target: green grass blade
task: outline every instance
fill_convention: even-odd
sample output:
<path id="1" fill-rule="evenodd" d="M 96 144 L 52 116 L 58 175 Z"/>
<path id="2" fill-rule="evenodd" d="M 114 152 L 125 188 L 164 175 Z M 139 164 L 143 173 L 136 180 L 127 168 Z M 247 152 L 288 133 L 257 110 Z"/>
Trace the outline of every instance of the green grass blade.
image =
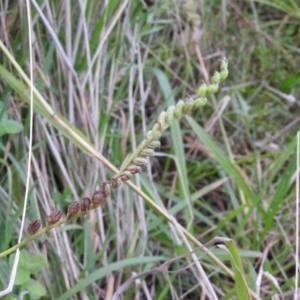
<path id="1" fill-rule="evenodd" d="M 235 277 L 235 285 L 237 294 L 239 299 L 247 300 L 251 300 L 252 299 L 245 279 L 245 276 L 242 263 L 241 258 L 235 243 L 232 239 L 226 239 L 224 242 L 230 254 L 232 267 Z"/>
<path id="2" fill-rule="evenodd" d="M 230 175 L 238 188 L 242 190 L 249 204 L 251 203 L 255 203 L 255 198 L 253 194 L 246 183 L 238 170 L 234 164 L 230 160 L 230 158 L 225 155 L 219 148 L 216 144 L 198 123 L 191 117 L 187 116 L 187 119 L 190 125 L 199 138 L 208 148 L 213 154 L 215 158 L 221 165 L 228 175 Z"/>
<path id="3" fill-rule="evenodd" d="M 164 260 L 166 260 L 166 257 L 156 256 L 150 257 L 137 257 L 133 258 L 125 259 L 121 261 L 112 263 L 93 272 L 86 276 L 85 278 L 81 279 L 79 283 L 74 286 L 69 290 L 58 298 L 57 300 L 64 300 L 71 299 L 75 294 L 94 282 L 104 277 L 110 273 L 116 270 L 120 270 L 127 267 L 131 267 L 135 265 L 138 265 L 152 263 Z"/>
<path id="4" fill-rule="evenodd" d="M 34 97 L 34 111 L 38 113 L 44 117 L 73 143 L 84 152 L 87 152 L 85 148 L 64 128 L 51 116 L 49 114 L 37 98 L 38 97 Z M 15 77 L 5 68 L 0 64 L 0 76 L 4 78 L 5 80 L 11 87 L 14 90 L 18 93 L 22 100 L 29 104 L 30 99 L 29 98 L 29 93 L 25 92 L 28 90 L 24 83 L 23 83 Z M 70 128 L 86 142 L 91 144 L 83 133 L 70 123 L 67 119 L 62 116 L 59 112 L 55 111 L 56 116 Z"/>

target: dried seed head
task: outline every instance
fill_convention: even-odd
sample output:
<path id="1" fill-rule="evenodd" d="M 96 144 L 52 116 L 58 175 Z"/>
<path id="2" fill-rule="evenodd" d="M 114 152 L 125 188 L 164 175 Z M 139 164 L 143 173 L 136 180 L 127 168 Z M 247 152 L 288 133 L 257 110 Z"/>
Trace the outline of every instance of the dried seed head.
<path id="1" fill-rule="evenodd" d="M 33 234 L 37 232 L 41 225 L 41 221 L 37 219 L 38 220 L 34 220 L 29 223 L 27 229 L 28 234 L 32 235 Z"/>
<path id="2" fill-rule="evenodd" d="M 146 157 L 150 156 L 154 156 L 154 150 L 149 148 L 144 148 L 144 150 L 143 148 L 139 154 L 139 156 L 146 158 Z"/>
<path id="3" fill-rule="evenodd" d="M 133 165 L 128 167 L 125 169 L 131 173 L 131 174 L 135 174 L 140 173 L 141 175 L 142 171 L 142 168 L 139 166 L 135 166 Z"/>
<path id="4" fill-rule="evenodd" d="M 101 191 L 95 191 L 92 198 L 92 203 L 96 206 L 100 205 L 102 202 L 104 198 L 103 199 L 103 195 Z"/>
<path id="5" fill-rule="evenodd" d="M 101 191 L 103 195 L 104 198 L 106 198 L 110 195 L 111 191 L 110 183 L 106 181 L 102 183 L 101 187 Z"/>
<path id="6" fill-rule="evenodd" d="M 83 200 L 81 204 L 81 212 L 85 212 L 84 213 L 90 209 L 91 201 L 88 197 L 83 197 Z"/>
<path id="7" fill-rule="evenodd" d="M 131 178 L 132 174 L 130 171 L 126 171 L 126 169 L 121 175 L 120 173 L 119 177 L 121 180 L 122 181 L 127 181 Z"/>
<path id="8" fill-rule="evenodd" d="M 112 178 L 110 182 L 110 185 L 112 189 L 116 189 L 120 187 L 121 183 L 121 179 L 120 178 L 115 176 L 115 177 Z"/>
<path id="9" fill-rule="evenodd" d="M 153 149 L 158 148 L 160 148 L 161 144 L 159 140 L 154 140 L 150 142 L 147 146 L 147 148 Z"/>
<path id="10" fill-rule="evenodd" d="M 56 210 L 53 210 L 49 216 L 46 221 L 49 226 L 54 224 L 59 221 L 62 216 L 62 211 L 58 209 L 54 209 Z"/>
<path id="11" fill-rule="evenodd" d="M 80 206 L 78 202 L 76 201 L 75 201 L 71 203 L 68 208 L 67 213 L 67 219 L 69 220 L 78 213 Z"/>
<path id="12" fill-rule="evenodd" d="M 144 158 L 140 157 L 136 157 L 133 161 L 133 165 L 134 164 L 138 166 L 142 166 L 147 164 L 147 160 Z"/>

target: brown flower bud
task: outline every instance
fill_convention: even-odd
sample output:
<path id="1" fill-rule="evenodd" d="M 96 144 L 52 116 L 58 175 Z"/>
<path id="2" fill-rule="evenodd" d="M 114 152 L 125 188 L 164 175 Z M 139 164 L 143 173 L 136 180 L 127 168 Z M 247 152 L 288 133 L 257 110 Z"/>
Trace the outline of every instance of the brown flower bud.
<path id="1" fill-rule="evenodd" d="M 101 191 L 103 195 L 104 198 L 106 198 L 110 195 L 111 191 L 110 183 L 106 181 L 102 183 L 101 187 Z"/>
<path id="2" fill-rule="evenodd" d="M 46 221 L 48 225 L 49 226 L 54 224 L 59 221 L 62 216 L 62 211 L 57 209 L 56 209 L 54 210 L 53 210 L 49 216 Z"/>
<path id="3" fill-rule="evenodd" d="M 32 235 L 33 234 L 37 232 L 41 225 L 41 221 L 37 219 L 38 220 L 34 220 L 29 223 L 27 229 L 28 234 Z"/>
<path id="4" fill-rule="evenodd" d="M 130 171 L 126 171 L 126 169 L 121 175 L 120 173 L 119 177 L 121 180 L 122 181 L 127 181 L 131 178 L 132 174 Z"/>
<path id="5" fill-rule="evenodd" d="M 111 180 L 110 185 L 112 189 L 116 189 L 120 187 L 121 183 L 121 179 L 118 177 L 114 176 Z"/>
<path id="6" fill-rule="evenodd" d="M 84 212 L 88 211 L 90 209 L 91 201 L 88 197 L 83 197 L 83 200 L 81 204 L 81 211 Z"/>
<path id="7" fill-rule="evenodd" d="M 140 173 L 141 175 L 142 171 L 142 168 L 139 166 L 132 165 L 132 166 L 127 167 L 126 170 L 130 172 L 132 173 L 130 174 L 135 174 Z"/>
<path id="8" fill-rule="evenodd" d="M 103 199 L 103 195 L 101 191 L 95 191 L 92 198 L 92 203 L 96 206 L 100 205 L 102 203 Z"/>
<path id="9" fill-rule="evenodd" d="M 76 201 L 75 201 L 71 203 L 68 208 L 67 213 L 67 219 L 69 220 L 78 213 L 80 206 L 78 202 Z"/>

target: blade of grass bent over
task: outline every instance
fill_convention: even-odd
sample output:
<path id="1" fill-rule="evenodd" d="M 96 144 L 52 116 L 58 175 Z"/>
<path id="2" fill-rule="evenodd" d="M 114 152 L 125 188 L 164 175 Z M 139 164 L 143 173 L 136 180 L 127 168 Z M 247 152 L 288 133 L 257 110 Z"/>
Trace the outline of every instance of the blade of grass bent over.
<path id="1" fill-rule="evenodd" d="M 221 243 L 222 241 L 225 245 L 227 250 L 229 251 L 231 260 L 231 265 L 234 272 L 235 278 L 235 285 L 238 297 L 238 299 L 248 300 L 252 299 L 250 294 L 249 291 L 250 290 L 246 283 L 245 276 L 241 259 L 237 248 L 235 243 L 232 239 L 224 238 L 215 238 L 220 240 Z M 219 247 L 221 246 L 220 244 Z"/>

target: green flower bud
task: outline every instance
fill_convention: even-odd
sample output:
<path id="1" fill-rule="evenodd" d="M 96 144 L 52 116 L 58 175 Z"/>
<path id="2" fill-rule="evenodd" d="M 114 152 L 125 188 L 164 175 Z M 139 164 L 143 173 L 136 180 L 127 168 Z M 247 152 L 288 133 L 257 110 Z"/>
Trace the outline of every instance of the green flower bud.
<path id="1" fill-rule="evenodd" d="M 174 116 L 179 119 L 180 118 L 181 118 L 183 113 L 184 101 L 182 100 L 180 100 L 176 105 L 175 107 Z"/>
<path id="2" fill-rule="evenodd" d="M 217 84 L 210 84 L 208 87 L 207 92 L 208 96 L 210 94 L 216 93 L 218 91 L 219 85 Z"/>
<path id="3" fill-rule="evenodd" d="M 162 111 L 159 116 L 158 118 L 158 122 L 159 128 L 158 126 L 159 131 L 163 131 L 164 127 L 165 127 L 166 117 L 166 112 L 164 111 Z"/>
<path id="4" fill-rule="evenodd" d="M 204 83 L 198 88 L 197 93 L 197 97 L 200 98 L 205 97 L 205 96 L 207 92 L 207 88 L 208 88 L 206 84 Z"/>
<path id="5" fill-rule="evenodd" d="M 186 114 L 192 110 L 194 102 L 193 99 L 190 99 L 186 101 L 183 108 L 183 113 Z"/>
<path id="6" fill-rule="evenodd" d="M 221 81 L 223 81 L 227 78 L 229 73 L 228 69 L 225 69 L 220 72 L 221 78 L 220 77 Z"/>
<path id="7" fill-rule="evenodd" d="M 207 102 L 207 98 L 203 97 L 204 98 L 198 98 L 194 100 L 194 102 L 193 109 L 196 109 L 200 107 L 205 105 Z"/>
<path id="8" fill-rule="evenodd" d="M 174 120 L 175 106 L 171 105 L 173 106 L 171 106 L 167 109 L 166 116 L 166 122 L 170 125 L 172 124 Z"/>
<path id="9" fill-rule="evenodd" d="M 147 137 L 147 139 L 151 139 L 153 136 L 153 131 L 151 130 L 149 131 L 148 131 L 146 135 Z"/>
<path id="10" fill-rule="evenodd" d="M 212 77 L 211 80 L 212 84 L 218 84 L 220 81 L 220 77 L 221 79 L 220 73 L 216 71 Z"/>
<path id="11" fill-rule="evenodd" d="M 228 66 L 228 62 L 226 58 L 225 58 L 221 61 L 220 68 L 221 72 L 223 70 L 227 70 Z"/>

